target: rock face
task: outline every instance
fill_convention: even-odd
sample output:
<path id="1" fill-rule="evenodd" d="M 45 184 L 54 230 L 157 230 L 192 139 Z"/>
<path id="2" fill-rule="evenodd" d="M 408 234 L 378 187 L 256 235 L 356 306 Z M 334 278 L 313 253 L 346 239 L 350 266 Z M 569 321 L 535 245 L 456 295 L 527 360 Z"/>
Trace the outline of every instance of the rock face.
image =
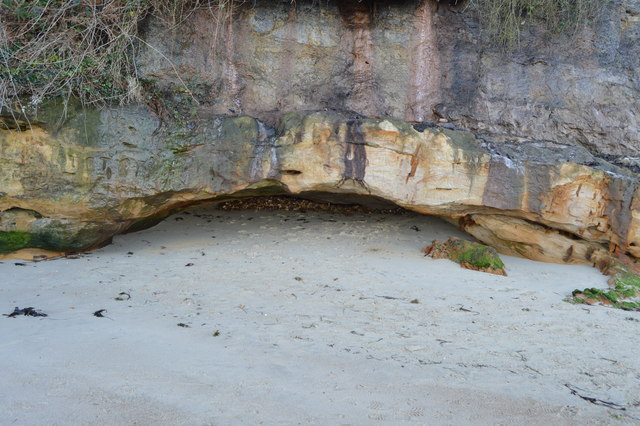
<path id="1" fill-rule="evenodd" d="M 370 117 L 391 117 L 407 121 L 445 120 L 475 132 L 500 133 L 552 140 L 585 147 L 593 153 L 640 157 L 640 0 L 615 0 L 608 3 L 600 20 L 574 37 L 547 33 L 539 27 L 524 28 L 521 46 L 514 52 L 505 53 L 487 44 L 475 13 L 463 1 L 407 0 L 299 0 L 294 2 L 257 0 L 230 9 L 198 11 L 176 28 L 152 18 L 146 23 L 146 38 L 137 65 L 143 76 L 162 89 L 174 90 L 178 98 L 187 86 L 214 114 L 247 114 L 274 125 L 284 113 L 307 110 L 351 110 Z"/>
<path id="2" fill-rule="evenodd" d="M 293 194 L 307 196 L 324 193 L 375 196 L 415 211 L 447 217 L 482 241 L 506 253 L 544 261 L 572 263 L 595 263 L 609 251 L 640 257 L 640 204 L 637 175 L 594 157 L 583 148 L 534 140 L 513 138 L 479 138 L 469 132 L 415 124 L 393 119 L 368 119 L 325 111 L 287 114 L 276 130 L 251 117 L 209 117 L 162 123 L 148 108 L 139 106 L 90 111 L 77 110 L 62 126 L 53 127 L 35 120 L 21 131 L 0 131 L 0 253 L 29 248 L 69 252 L 84 250 L 104 244 L 115 234 L 152 225 L 178 209 L 198 202 L 266 194 Z"/>

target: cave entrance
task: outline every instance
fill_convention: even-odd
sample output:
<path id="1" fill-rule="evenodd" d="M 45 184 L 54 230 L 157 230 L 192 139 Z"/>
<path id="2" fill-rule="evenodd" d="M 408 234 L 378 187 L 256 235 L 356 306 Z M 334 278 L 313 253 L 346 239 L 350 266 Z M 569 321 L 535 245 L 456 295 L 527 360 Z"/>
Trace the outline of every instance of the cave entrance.
<path id="1" fill-rule="evenodd" d="M 133 261 L 138 256 L 152 262 L 166 261 L 173 265 L 171 274 L 181 275 L 183 268 L 188 267 L 187 273 L 198 272 L 197 279 L 203 279 L 201 273 L 228 276 L 246 271 L 257 279 L 262 274 L 280 276 L 286 272 L 293 277 L 305 277 L 305 272 L 326 276 L 325 281 L 349 274 L 359 276 L 352 270 L 385 265 L 377 276 L 389 275 L 395 270 L 413 270 L 413 273 L 426 274 L 432 264 L 423 257 L 422 249 L 436 239 L 444 241 L 451 237 L 470 238 L 465 233 L 438 217 L 416 213 L 402 208 L 388 201 L 373 196 L 327 193 L 305 193 L 298 196 L 267 196 L 207 201 L 187 207 L 148 229 L 115 237 L 112 244 L 94 253 L 96 257 L 107 256 L 117 258 L 124 263 Z M 445 273 L 447 262 L 438 262 L 436 270 Z M 425 268 L 419 272 L 415 269 L 420 265 Z"/>
<path id="2" fill-rule="evenodd" d="M 406 303 L 416 300 L 432 303 L 436 294 L 446 287 L 449 292 L 454 288 L 456 303 L 463 303 L 470 286 L 485 284 L 486 297 L 493 296 L 492 286 L 509 281 L 510 285 L 543 286 L 549 291 L 580 276 L 593 282 L 605 280 L 596 270 L 584 265 L 542 264 L 521 258 L 505 257 L 509 278 L 467 270 L 452 262 L 425 258 L 422 249 L 436 240 L 445 241 L 452 237 L 469 240 L 469 235 L 439 217 L 409 211 L 376 197 L 329 193 L 307 193 L 300 196 L 281 195 L 204 201 L 179 211 L 152 227 L 142 231 L 114 237 L 113 243 L 88 255 L 95 265 L 108 265 L 108 275 L 118 282 L 132 283 L 125 291 L 179 292 L 188 287 L 188 293 L 180 293 L 184 300 L 194 299 L 193 295 L 211 294 L 221 288 L 234 289 L 232 293 L 219 294 L 226 300 L 232 300 L 239 306 L 250 305 L 255 312 L 266 297 L 286 305 L 295 303 L 298 298 L 324 298 L 321 303 L 331 303 L 336 292 L 344 292 L 359 300 L 387 297 Z M 546 281 L 538 274 L 542 270 L 554 279 Z"/>

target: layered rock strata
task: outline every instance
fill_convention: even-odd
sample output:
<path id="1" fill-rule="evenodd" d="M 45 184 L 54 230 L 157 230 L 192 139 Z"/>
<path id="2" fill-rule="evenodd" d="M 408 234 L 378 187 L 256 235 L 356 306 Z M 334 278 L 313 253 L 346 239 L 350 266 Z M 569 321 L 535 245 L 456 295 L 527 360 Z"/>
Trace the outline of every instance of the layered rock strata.
<path id="1" fill-rule="evenodd" d="M 426 0 L 302 0 L 292 1 L 251 0 L 230 9 L 206 8 L 196 11 L 176 27 L 152 16 L 145 23 L 144 42 L 135 64 L 141 78 L 179 97 L 188 89 L 217 114 L 247 114 L 274 125 L 283 113 L 305 110 L 349 109 L 371 117 L 392 117 L 408 121 L 443 120 L 476 132 L 503 133 L 559 141 L 585 147 L 595 153 L 627 157 L 624 161 L 640 166 L 640 0 L 617 0 L 606 4 L 596 23 L 573 34 L 555 34 L 527 19 L 521 29 L 521 43 L 515 51 L 505 52 L 490 43 L 471 2 Z"/>
<path id="2" fill-rule="evenodd" d="M 179 209 L 200 202 L 267 194 L 291 194 L 304 197 L 323 193 L 379 197 L 413 211 L 449 218 L 478 239 L 506 253 L 549 262 L 572 263 L 593 263 L 610 252 L 640 258 L 640 204 L 637 175 L 593 156 L 583 148 L 542 141 L 505 137 L 479 138 L 470 132 L 388 119 L 370 119 L 332 112 L 298 112 L 285 115 L 275 129 L 251 117 L 215 117 L 194 113 L 188 120 L 163 122 L 145 106 L 131 106 L 94 111 L 72 110 L 63 125 L 48 118 L 46 111 L 10 130 L 0 130 L 0 254 L 30 248 L 67 252 L 84 251 L 107 243 L 113 235 L 150 226 Z"/>

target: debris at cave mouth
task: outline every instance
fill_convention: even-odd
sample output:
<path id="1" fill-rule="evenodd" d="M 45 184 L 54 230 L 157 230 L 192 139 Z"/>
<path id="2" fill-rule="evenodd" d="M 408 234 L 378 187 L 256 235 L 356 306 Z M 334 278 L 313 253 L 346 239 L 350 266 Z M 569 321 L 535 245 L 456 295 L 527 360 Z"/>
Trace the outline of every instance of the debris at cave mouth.
<path id="1" fill-rule="evenodd" d="M 372 213 L 387 214 L 402 214 L 408 211 L 401 207 L 395 206 L 390 203 L 371 204 L 371 206 L 360 204 L 361 200 L 354 198 L 355 202 L 350 202 L 346 199 L 333 202 L 324 201 L 323 196 L 317 196 L 318 201 L 288 196 L 263 196 L 225 201 L 217 204 L 216 209 L 227 211 L 240 210 L 254 210 L 258 211 L 262 210 L 271 211 L 275 210 L 296 211 L 325 211 L 347 215 L 354 214 L 368 214 Z M 327 195 L 324 198 L 329 199 Z M 367 199 L 362 202 L 366 203 Z"/>

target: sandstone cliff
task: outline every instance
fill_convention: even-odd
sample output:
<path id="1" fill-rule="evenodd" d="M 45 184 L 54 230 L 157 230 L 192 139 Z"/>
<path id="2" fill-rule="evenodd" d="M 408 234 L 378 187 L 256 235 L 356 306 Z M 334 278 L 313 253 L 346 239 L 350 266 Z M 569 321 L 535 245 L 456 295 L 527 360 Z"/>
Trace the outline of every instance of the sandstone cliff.
<path id="1" fill-rule="evenodd" d="M 505 252 L 544 261 L 575 263 L 594 263 L 611 249 L 639 257 L 640 232 L 638 206 L 637 175 L 591 155 L 585 148 L 520 138 L 479 138 L 470 132 L 413 124 L 393 119 L 369 119 L 328 112 L 291 113 L 283 117 L 277 130 L 249 116 L 195 118 L 181 123 L 161 124 L 158 118 L 144 106 L 92 111 L 80 111 L 66 124 L 53 130 L 42 124 L 20 132 L 3 132 L 0 136 L 1 186 L 0 251 L 5 252 L 31 247 L 61 251 L 80 251 L 105 243 L 114 234 L 151 225 L 180 208 L 197 202 L 263 194 L 294 194 L 304 196 L 320 193 L 354 194 L 379 197 L 420 213 L 441 215 L 455 221 L 473 235 Z"/>
<path id="2" fill-rule="evenodd" d="M 476 14 L 463 2 L 437 2 L 432 0 L 372 1 L 349 0 L 278 2 L 258 0 L 232 11 L 232 15 L 217 15 L 203 9 L 178 27 L 170 27 L 155 18 L 147 21 L 146 42 L 137 66 L 143 75 L 163 88 L 179 89 L 184 83 L 211 103 L 214 113 L 244 113 L 274 124 L 282 113 L 304 110 L 352 110 L 371 117 L 390 117 L 411 121 L 443 119 L 476 132 L 503 133 L 584 146 L 593 153 L 622 156 L 640 157 L 640 0 L 617 0 L 607 3 L 599 20 L 576 35 L 549 33 L 536 26 L 524 27 L 520 48 L 508 53 L 487 43 Z"/>

